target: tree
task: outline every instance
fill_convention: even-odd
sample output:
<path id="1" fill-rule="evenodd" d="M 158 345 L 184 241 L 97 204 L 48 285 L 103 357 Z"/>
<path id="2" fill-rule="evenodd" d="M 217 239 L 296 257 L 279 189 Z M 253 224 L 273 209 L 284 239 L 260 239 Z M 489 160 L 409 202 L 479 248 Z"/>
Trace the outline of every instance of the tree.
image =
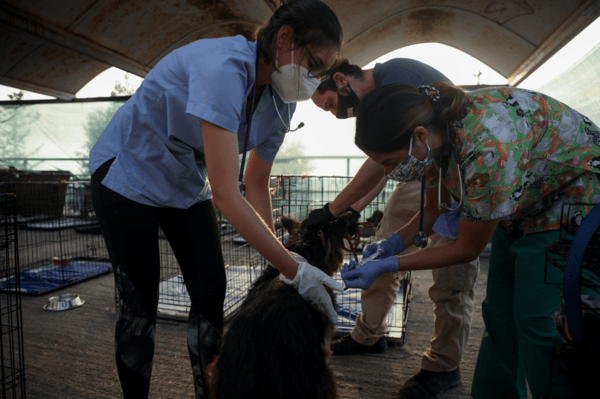
<path id="1" fill-rule="evenodd" d="M 120 81 L 116 81 L 115 84 L 113 91 L 111 91 L 111 96 L 130 96 L 134 94 L 136 90 L 133 86 L 133 85 L 129 80 L 129 75 L 130 74 L 126 73 L 124 78 L 125 82 L 121 83 Z"/>
<path id="2" fill-rule="evenodd" d="M 109 102 L 107 106 L 88 115 L 84 124 L 84 129 L 86 136 L 86 140 L 83 151 L 78 153 L 78 156 L 83 157 L 88 157 L 90 151 L 98 139 L 117 111 L 124 103 L 124 101 L 117 101 L 113 102 Z M 128 74 L 126 74 L 124 84 L 117 80 L 115 83 L 114 88 L 111 92 L 111 97 L 133 95 L 136 90 L 128 79 Z M 89 162 L 85 160 L 80 171 L 81 174 L 88 174 L 89 172 L 88 168 Z"/>
<path id="3" fill-rule="evenodd" d="M 8 97 L 11 99 L 9 100 L 17 101 L 22 100 L 23 96 L 24 96 L 24 92 L 22 90 L 16 93 L 8 94 Z"/>
<path id="4" fill-rule="evenodd" d="M 21 170 L 31 168 L 35 166 L 23 160 L 7 160 L 7 158 L 27 158 L 33 156 L 41 148 L 41 144 L 34 151 L 25 152 L 25 142 L 30 133 L 30 126 L 39 118 L 39 114 L 33 107 L 16 103 L 14 104 L 0 106 L 0 166 L 5 167 L 12 166 Z M 16 101 L 21 100 L 24 92 L 20 91 L 7 95 L 11 100 Z"/>
<path id="5" fill-rule="evenodd" d="M 305 147 L 299 140 L 289 140 L 284 142 L 273 165 L 271 175 L 309 175 L 315 168 L 315 167 L 311 160 L 301 157 L 304 155 Z"/>

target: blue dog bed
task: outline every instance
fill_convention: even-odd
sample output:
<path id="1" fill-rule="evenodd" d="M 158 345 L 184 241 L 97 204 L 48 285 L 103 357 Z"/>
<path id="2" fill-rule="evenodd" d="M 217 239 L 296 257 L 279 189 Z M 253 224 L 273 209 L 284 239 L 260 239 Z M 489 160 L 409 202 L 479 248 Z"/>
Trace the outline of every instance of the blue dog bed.
<path id="1" fill-rule="evenodd" d="M 73 218 L 64 218 L 62 219 L 46 220 L 44 221 L 28 222 L 21 225 L 21 228 L 29 229 L 44 230 L 57 230 L 69 228 L 74 227 L 81 227 L 95 225 L 98 223 L 94 220 L 88 220 Z"/>
<path id="2" fill-rule="evenodd" d="M 55 266 L 52 264 L 24 272 L 20 272 L 20 290 L 21 294 L 37 295 L 69 285 L 109 272 L 113 268 L 109 262 L 85 260 L 73 260 L 69 264 L 62 266 Z M 0 279 L 0 291 L 15 291 L 16 280 L 14 274 L 12 277 Z"/>

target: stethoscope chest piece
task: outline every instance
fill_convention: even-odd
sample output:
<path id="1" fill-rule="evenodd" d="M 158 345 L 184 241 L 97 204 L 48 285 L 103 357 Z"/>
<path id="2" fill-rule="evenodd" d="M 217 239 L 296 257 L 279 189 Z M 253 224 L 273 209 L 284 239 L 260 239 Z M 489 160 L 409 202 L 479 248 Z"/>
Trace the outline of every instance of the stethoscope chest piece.
<path id="1" fill-rule="evenodd" d="M 427 234 L 422 231 L 421 231 L 415 235 L 413 241 L 415 246 L 418 247 L 423 248 L 427 247 L 428 243 L 428 238 Z"/>

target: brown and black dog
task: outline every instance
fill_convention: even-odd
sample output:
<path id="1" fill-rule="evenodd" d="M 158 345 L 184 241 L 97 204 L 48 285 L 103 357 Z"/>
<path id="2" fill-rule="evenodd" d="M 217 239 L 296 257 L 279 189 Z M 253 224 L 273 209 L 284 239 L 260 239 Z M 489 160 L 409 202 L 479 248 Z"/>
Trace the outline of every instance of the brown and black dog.
<path id="1" fill-rule="evenodd" d="M 210 391 L 212 399 L 236 399 L 263 398 L 275 399 L 336 398 L 336 389 L 334 379 L 328 363 L 330 341 L 333 331 L 333 325 L 327 316 L 310 306 L 294 288 L 279 279 L 279 271 L 273 267 L 267 267 L 251 288 L 246 299 L 231 322 L 223 338 L 220 353 L 210 367 Z M 288 217 L 282 219 L 283 226 L 289 233 L 289 238 L 285 246 L 288 250 L 298 253 L 311 264 L 331 276 L 339 270 L 343 262 L 344 239 L 356 235 L 356 217 L 349 212 L 329 224 L 316 229 L 307 229 Z M 334 307 L 335 300 L 332 292 L 328 288 Z"/>

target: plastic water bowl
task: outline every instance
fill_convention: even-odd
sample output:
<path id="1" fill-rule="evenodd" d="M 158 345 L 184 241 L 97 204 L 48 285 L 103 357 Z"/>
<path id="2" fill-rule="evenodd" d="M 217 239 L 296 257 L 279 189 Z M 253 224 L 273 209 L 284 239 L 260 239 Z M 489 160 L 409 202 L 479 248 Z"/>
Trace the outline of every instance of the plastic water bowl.
<path id="1" fill-rule="evenodd" d="M 45 310 L 52 311 L 62 311 L 76 308 L 82 306 L 85 302 L 76 294 L 65 294 L 53 297 L 50 297 L 44 307 Z"/>
<path id="2" fill-rule="evenodd" d="M 53 262 L 55 266 L 63 266 L 69 264 L 71 261 L 71 257 L 69 256 L 57 256 L 53 258 Z"/>

